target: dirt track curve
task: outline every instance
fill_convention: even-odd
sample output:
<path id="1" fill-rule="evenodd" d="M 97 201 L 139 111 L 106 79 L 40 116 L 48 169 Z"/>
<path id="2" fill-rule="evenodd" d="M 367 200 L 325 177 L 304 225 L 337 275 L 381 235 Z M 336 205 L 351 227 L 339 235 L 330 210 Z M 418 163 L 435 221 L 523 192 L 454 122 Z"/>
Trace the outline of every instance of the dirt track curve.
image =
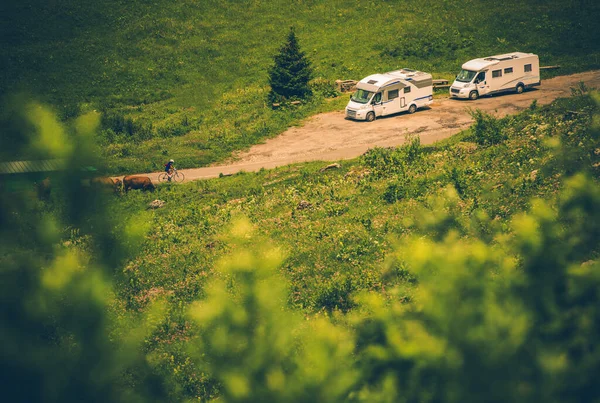
<path id="1" fill-rule="evenodd" d="M 411 115 L 404 113 L 378 119 L 372 123 L 346 120 L 342 111 L 321 114 L 307 119 L 302 127 L 293 127 L 276 137 L 254 146 L 246 151 L 237 153 L 227 165 L 212 166 L 203 168 L 181 170 L 186 175 L 186 181 L 191 180 L 214 178 L 221 174 L 232 174 L 241 171 L 251 172 L 305 161 L 334 161 L 354 158 L 376 146 L 398 146 L 404 143 L 406 135 L 412 133 L 420 135 L 421 144 L 430 144 L 449 137 L 467 128 L 473 122 L 468 110 L 477 108 L 499 117 L 516 113 L 528 107 L 534 99 L 540 105 L 547 104 L 560 97 L 571 96 L 570 88 L 583 81 L 588 88 L 600 88 L 600 70 L 543 80 L 540 87 L 520 94 L 513 93 L 481 98 L 475 101 L 451 99 L 447 98 L 435 99 L 430 108 L 420 110 Z M 148 174 L 153 181 L 157 181 L 158 173 Z"/>

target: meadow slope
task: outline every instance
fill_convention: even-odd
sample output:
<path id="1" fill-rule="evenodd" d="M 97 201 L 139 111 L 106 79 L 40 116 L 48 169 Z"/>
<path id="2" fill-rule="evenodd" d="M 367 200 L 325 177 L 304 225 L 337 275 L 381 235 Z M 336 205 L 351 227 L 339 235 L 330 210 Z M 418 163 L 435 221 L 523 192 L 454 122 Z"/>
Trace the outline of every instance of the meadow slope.
<path id="1" fill-rule="evenodd" d="M 193 1 L 147 1 L 102 0 L 83 4 L 78 1 L 11 0 L 0 5 L 0 65 L 4 74 L 0 77 L 0 94 L 8 96 L 8 105 L 16 102 L 10 95 L 16 93 L 54 106 L 64 120 L 90 110 L 103 112 L 102 148 L 112 172 L 139 172 L 157 169 L 166 157 L 173 157 L 184 167 L 205 166 L 282 132 L 317 112 L 342 109 L 343 99 L 325 103 L 335 79 L 359 79 L 368 74 L 407 66 L 431 72 L 438 78 L 451 78 L 466 59 L 517 50 L 538 53 L 542 64 L 561 64 L 560 75 L 600 68 L 600 53 L 596 36 L 600 12 L 598 2 L 580 1 L 449 1 L 425 0 L 408 7 L 406 2 L 389 1 L 360 4 L 349 7 L 344 1 Z M 295 26 L 301 44 L 314 65 L 316 98 L 297 108 L 273 110 L 267 104 L 267 71 L 291 24 Z M 2 150 L 8 156 L 13 150 Z"/>
<path id="2" fill-rule="evenodd" d="M 233 263 L 228 257 L 247 252 L 230 238 L 231 224 L 241 217 L 247 217 L 246 231 L 254 233 L 245 240 L 251 250 L 261 250 L 255 244 L 260 239 L 282 252 L 284 258 L 277 270 L 282 279 L 273 280 L 287 289 L 287 306 L 311 320 L 329 316 L 344 321 L 340 313 L 353 313 L 363 292 L 370 292 L 409 310 L 414 300 L 427 297 L 418 293 L 419 276 L 412 271 L 410 261 L 436 255 L 441 267 L 449 267 L 465 275 L 463 281 L 472 281 L 469 263 L 454 264 L 451 256 L 436 254 L 436 248 L 449 241 L 472 245 L 454 255 L 477 253 L 477 245 L 484 243 L 493 246 L 512 239 L 514 228 L 510 223 L 522 212 L 540 204 L 533 198 L 543 199 L 554 208 L 567 179 L 575 173 L 585 173 L 596 181 L 600 172 L 598 140 L 589 127 L 599 107 L 586 92 L 586 87 L 579 87 L 572 98 L 558 99 L 550 105 L 539 107 L 534 104 L 520 113 L 499 119 L 483 114 L 478 117 L 473 127 L 448 141 L 423 148 L 416 137 L 401 148 L 376 148 L 357 159 L 344 162 L 340 169 L 321 171 L 322 162 L 306 163 L 209 180 L 159 186 L 154 194 L 132 192 L 116 200 L 111 209 L 113 217 L 127 217 L 133 213 L 137 222 L 143 223 L 146 235 L 137 256 L 128 261 L 116 278 L 118 282 L 119 309 L 144 311 L 155 300 L 166 298 L 170 306 L 169 321 L 152 336 L 151 350 L 158 357 L 161 369 L 175 378 L 188 397 L 204 397 L 215 392 L 213 380 L 189 359 L 188 345 L 193 329 L 182 308 L 196 299 L 211 299 L 205 285 L 217 281 L 233 284 L 233 274 L 222 270 L 223 261 Z M 406 241 L 413 238 L 441 242 L 417 253 Z M 166 201 L 164 208 L 144 213 L 147 203 L 156 198 Z M 594 259 L 598 257 L 597 239 L 584 259 Z M 484 270 L 494 279 L 501 275 L 492 264 Z"/>

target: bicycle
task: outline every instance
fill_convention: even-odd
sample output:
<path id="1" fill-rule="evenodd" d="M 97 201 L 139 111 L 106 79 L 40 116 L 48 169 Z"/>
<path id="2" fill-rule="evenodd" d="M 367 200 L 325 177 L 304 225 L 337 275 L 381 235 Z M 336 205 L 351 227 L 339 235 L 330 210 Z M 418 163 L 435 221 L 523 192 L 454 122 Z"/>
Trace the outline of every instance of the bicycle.
<path id="1" fill-rule="evenodd" d="M 183 181 L 185 177 L 183 173 L 179 172 L 177 169 L 173 168 L 172 171 L 171 177 L 171 181 L 177 182 L 181 182 Z M 158 177 L 158 181 L 161 182 L 165 182 L 169 181 L 169 174 L 166 172 L 162 172 Z"/>

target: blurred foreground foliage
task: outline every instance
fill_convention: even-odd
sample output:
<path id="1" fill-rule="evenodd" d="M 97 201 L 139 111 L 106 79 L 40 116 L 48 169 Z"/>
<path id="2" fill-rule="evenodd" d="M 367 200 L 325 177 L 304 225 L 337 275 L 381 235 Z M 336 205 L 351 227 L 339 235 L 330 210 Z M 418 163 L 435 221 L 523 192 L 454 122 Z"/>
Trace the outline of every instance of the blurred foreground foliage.
<path id="1" fill-rule="evenodd" d="M 3 400 L 15 402 L 113 401 L 117 402 L 162 401 L 165 396 L 161 382 L 152 375 L 141 349 L 144 338 L 155 326 L 154 317 L 160 317 L 164 310 L 160 303 L 155 304 L 143 315 L 120 317 L 108 311 L 113 297 L 111 278 L 114 268 L 129 253 L 125 245 L 137 242 L 131 235 L 114 233 L 114 224 L 105 211 L 105 200 L 89 186 L 89 172 L 82 168 L 92 165 L 99 166 L 93 142 L 100 117 L 94 114 L 83 115 L 67 127 L 60 123 L 51 111 L 41 105 L 30 104 L 21 108 L 22 125 L 32 127 L 28 154 L 37 159 L 58 159 L 63 169 L 52 172 L 48 178 L 34 174 L 2 174 L 0 185 L 0 293 L 2 307 L 0 315 L 0 350 L 2 366 L 1 380 Z M 44 186 L 51 199 L 38 200 L 36 187 Z M 3 137 L 2 142 L 12 139 Z"/>
<path id="2" fill-rule="evenodd" d="M 228 251 L 216 264 L 197 302 L 170 307 L 168 299 L 154 298 L 140 310 L 128 309 L 111 284 L 127 280 L 118 268 L 137 253 L 138 244 L 147 236 L 146 216 L 135 211 L 125 225 L 114 223 L 104 208 L 107 201 L 81 184 L 87 179 L 80 167 L 94 161 L 93 147 L 88 143 L 98 118 L 87 114 L 68 127 L 58 124 L 44 108 L 33 105 L 26 110 L 36 136 L 31 137 L 39 153 L 64 158 L 66 170 L 52 175 L 52 199 L 39 202 L 31 192 L 2 189 L 0 211 L 2 312 L 1 316 L 2 387 L 11 401 L 182 401 L 190 398 L 236 402 L 274 401 L 425 402 L 529 402 L 533 401 L 566 402 L 597 401 L 600 397 L 595 378 L 600 369 L 600 264 L 598 260 L 600 233 L 600 189 L 596 165 L 600 148 L 599 118 L 597 112 L 579 140 L 570 145 L 551 138 L 548 145 L 554 153 L 541 170 L 564 176 L 562 187 L 546 200 L 533 200 L 525 211 L 512 215 L 506 226 L 496 225 L 497 218 L 475 208 L 468 222 L 461 213 L 463 172 L 449 172 L 453 184 L 426 198 L 411 220 L 414 230 L 397 239 L 392 257 L 414 278 L 415 296 L 407 303 L 400 289 L 388 290 L 385 296 L 374 291 L 360 293 L 344 313 L 333 309 L 310 314 L 289 306 L 288 283 L 279 270 L 287 253 L 279 249 L 247 219 L 233 216 L 227 235 L 218 239 Z M 379 150 L 363 157 L 375 176 L 405 178 L 409 163 L 418 164 L 424 156 L 416 141 L 397 153 Z M 155 334 L 163 327 L 172 325 L 168 310 L 183 315 L 186 326 L 170 343 L 185 359 L 165 372 L 165 361 L 176 359 L 151 349 Z M 68 148 L 49 140 L 48 129 L 63 135 Z M 393 174 L 376 168 L 401 160 Z M 406 195 L 388 189 L 390 202 Z"/>

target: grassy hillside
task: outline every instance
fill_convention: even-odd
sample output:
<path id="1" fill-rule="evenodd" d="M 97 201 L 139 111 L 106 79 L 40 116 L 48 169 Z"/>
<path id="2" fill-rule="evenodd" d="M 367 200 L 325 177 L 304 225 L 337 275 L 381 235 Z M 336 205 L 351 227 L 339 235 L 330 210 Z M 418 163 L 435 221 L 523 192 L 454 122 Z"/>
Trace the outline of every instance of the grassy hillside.
<path id="1" fill-rule="evenodd" d="M 318 162 L 186 184 L 161 186 L 155 194 L 131 193 L 116 200 L 112 209 L 117 217 L 133 216 L 134 222 L 145 222 L 145 241 L 135 257 L 124 266 L 118 285 L 119 309 L 145 311 L 152 301 L 165 297 L 169 304 L 169 319 L 154 335 L 148 348 L 159 356 L 156 365 L 172 376 L 187 396 L 211 396 L 218 388 L 213 379 L 190 361 L 186 347 L 191 329 L 184 308 L 198 298 L 209 298 L 205 285 L 220 278 L 233 288 L 233 278 L 221 271 L 218 263 L 223 257 L 240 252 L 229 236 L 231 223 L 239 216 L 248 217 L 256 235 L 251 239 L 265 239 L 281 248 L 285 257 L 278 270 L 290 295 L 286 305 L 309 318 L 352 312 L 361 292 L 368 291 L 408 306 L 414 301 L 419 282 L 409 262 L 417 256 L 407 243 L 407 238 L 432 239 L 444 244 L 448 239 L 496 245 L 512 237 L 511 220 L 521 212 L 532 208 L 532 198 L 547 199 L 553 207 L 566 178 L 577 172 L 585 172 L 597 180 L 599 176 L 598 138 L 588 129 L 599 106 L 579 89 L 574 98 L 558 100 L 550 106 L 538 108 L 533 103 L 530 109 L 516 116 L 499 119 L 477 113 L 474 127 L 440 145 L 422 148 L 417 141 L 398 149 L 375 149 L 356 160 L 343 162 L 341 168 L 321 171 L 325 164 Z M 167 201 L 163 209 L 144 212 L 146 203 L 156 198 Z M 597 242 L 583 260 L 597 258 Z M 426 255 L 435 255 L 435 250 L 427 250 Z"/>
<path id="2" fill-rule="evenodd" d="M 351 7 L 343 1 L 154 1 L 99 0 L 94 2 L 25 0 L 4 2 L 0 7 L 0 69 L 0 94 L 22 93 L 54 106 L 65 120 L 91 109 L 103 112 L 103 150 L 114 173 L 157 169 L 168 156 L 176 159 L 181 167 L 201 166 L 227 157 L 232 151 L 246 147 L 278 133 L 314 112 L 342 108 L 346 98 L 324 103 L 334 79 L 359 79 L 368 74 L 407 66 L 432 72 L 437 77 L 451 78 L 466 59 L 515 50 L 539 53 L 542 65 L 561 64 L 560 74 L 600 68 L 600 52 L 596 36 L 600 12 L 597 1 L 445 1 L 429 0 L 413 3 L 389 1 L 356 4 Z M 271 110 L 266 103 L 268 69 L 291 24 L 295 26 L 302 47 L 313 62 L 316 77 L 323 78 L 314 85 L 320 90 L 314 100 L 293 109 Z"/>

